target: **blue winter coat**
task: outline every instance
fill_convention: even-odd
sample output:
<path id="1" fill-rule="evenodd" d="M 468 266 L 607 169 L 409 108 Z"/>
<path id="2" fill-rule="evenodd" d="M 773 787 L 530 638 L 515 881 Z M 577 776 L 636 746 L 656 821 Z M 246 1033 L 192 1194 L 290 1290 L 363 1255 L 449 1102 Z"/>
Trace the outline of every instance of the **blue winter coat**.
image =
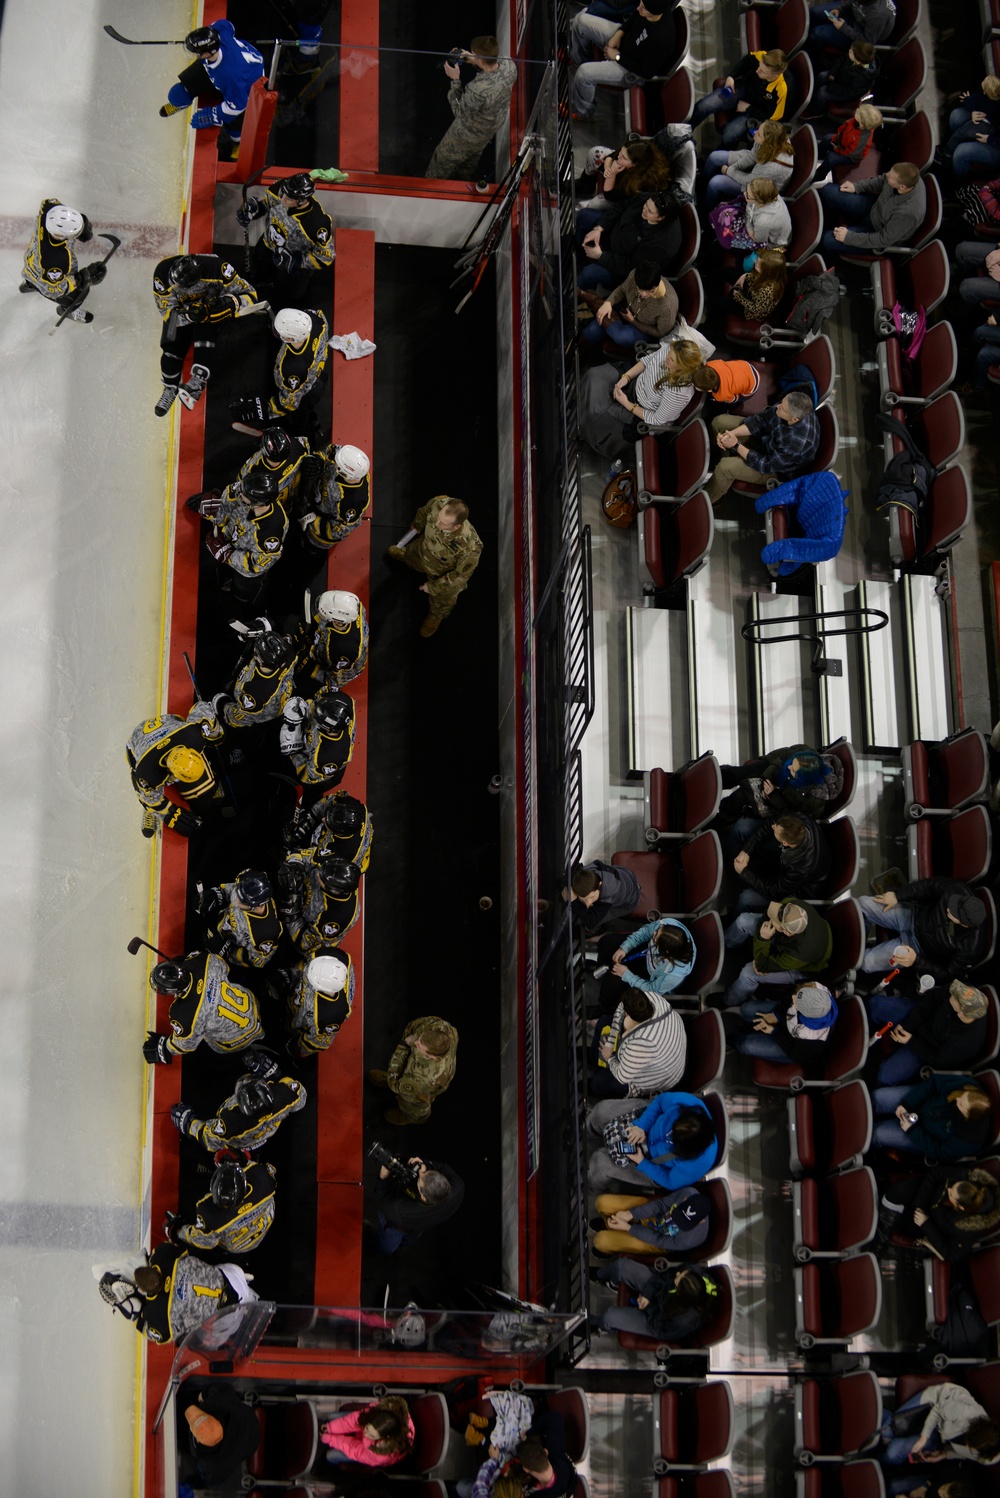
<path id="1" fill-rule="evenodd" d="M 694 1095 L 681 1092 L 666 1092 L 654 1097 L 646 1109 L 636 1120 L 636 1125 L 646 1133 L 645 1153 L 636 1167 L 667 1191 L 696 1183 L 715 1165 L 718 1149 L 717 1141 L 713 1141 L 703 1153 L 691 1160 L 672 1159 L 672 1127 L 681 1108 L 693 1107 L 708 1113 L 708 1109 L 702 1100 Z"/>
<path id="2" fill-rule="evenodd" d="M 663 917 L 650 922 L 638 928 L 621 942 L 621 949 L 628 954 L 645 945 L 647 977 L 636 971 L 640 964 L 630 965 L 622 976 L 623 982 L 638 989 L 663 995 L 676 990 L 693 969 L 696 954 L 691 933 L 683 923 L 670 917 Z M 665 926 L 675 928 L 688 937 L 692 947 L 692 958 L 690 962 L 673 962 L 659 954 L 653 945 L 653 940 L 659 930 Z"/>
<path id="3" fill-rule="evenodd" d="M 848 510 L 845 502 L 848 491 L 843 491 L 835 474 L 828 470 L 798 477 L 769 490 L 755 501 L 757 512 L 762 514 L 778 505 L 788 512 L 790 527 L 800 532 L 763 546 L 761 560 L 780 577 L 790 575 L 803 563 L 814 563 L 835 558 L 842 544 Z"/>
<path id="4" fill-rule="evenodd" d="M 234 117 L 244 113 L 252 84 L 264 74 L 263 58 L 261 53 L 249 43 L 236 38 L 233 24 L 227 20 L 221 20 L 212 24 L 220 36 L 221 50 L 218 60 L 212 65 L 204 61 L 205 70 L 213 85 L 222 96 L 222 111 L 225 116 Z"/>

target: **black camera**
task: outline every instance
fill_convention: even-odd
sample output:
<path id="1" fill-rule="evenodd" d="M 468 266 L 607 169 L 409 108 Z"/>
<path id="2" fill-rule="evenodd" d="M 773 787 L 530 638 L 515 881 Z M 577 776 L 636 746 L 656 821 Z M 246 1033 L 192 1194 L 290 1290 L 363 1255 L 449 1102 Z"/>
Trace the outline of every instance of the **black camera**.
<path id="1" fill-rule="evenodd" d="M 463 50 L 456 48 L 451 51 L 445 59 L 445 63 L 457 67 L 461 67 L 463 60 Z"/>
<path id="2" fill-rule="evenodd" d="M 390 1176 L 410 1191 L 415 1191 L 421 1167 L 401 1160 L 390 1152 L 384 1145 L 376 1140 L 369 1149 L 369 1158 L 389 1171 Z"/>

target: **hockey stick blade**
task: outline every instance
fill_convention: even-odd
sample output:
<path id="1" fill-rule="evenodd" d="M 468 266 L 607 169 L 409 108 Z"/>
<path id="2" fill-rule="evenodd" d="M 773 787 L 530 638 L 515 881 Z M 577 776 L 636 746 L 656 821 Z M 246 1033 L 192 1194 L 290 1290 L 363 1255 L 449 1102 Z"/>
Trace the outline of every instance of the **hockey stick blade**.
<path id="1" fill-rule="evenodd" d="M 263 428 L 255 428 L 241 422 L 235 421 L 230 424 L 233 431 L 259 439 L 263 434 Z"/>
<path id="2" fill-rule="evenodd" d="M 142 940 L 139 938 L 131 938 L 127 945 L 127 950 L 130 955 L 137 955 L 142 945 Z"/>

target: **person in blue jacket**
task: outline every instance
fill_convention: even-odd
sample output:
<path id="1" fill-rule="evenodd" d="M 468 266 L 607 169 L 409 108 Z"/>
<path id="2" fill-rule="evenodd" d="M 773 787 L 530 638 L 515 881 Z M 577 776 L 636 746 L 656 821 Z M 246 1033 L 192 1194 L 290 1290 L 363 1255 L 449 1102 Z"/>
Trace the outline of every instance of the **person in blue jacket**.
<path id="1" fill-rule="evenodd" d="M 701 1180 L 716 1163 L 718 1144 L 714 1124 L 705 1103 L 698 1096 L 682 1092 L 664 1092 L 655 1097 L 626 1129 L 623 1149 L 600 1148 L 591 1156 L 589 1174 L 592 1189 L 599 1192 L 626 1185 L 634 1192 L 651 1182 L 669 1192 Z M 603 1137 L 605 1125 L 621 1115 L 634 1113 L 635 1105 L 628 1100 L 608 1100 L 597 1104 L 589 1116 L 589 1129 Z"/>
<path id="2" fill-rule="evenodd" d="M 196 110 L 191 119 L 193 129 L 224 126 L 232 145 L 234 155 L 240 139 L 243 117 L 253 83 L 264 76 L 263 56 L 254 46 L 237 38 L 232 23 L 222 19 L 212 25 L 195 29 L 185 39 L 185 49 L 198 59 L 178 75 L 179 81 L 170 88 L 167 103 L 160 108 L 160 117 L 167 117 L 189 107 L 199 94 L 215 90 L 222 96 L 222 103 Z"/>
<path id="3" fill-rule="evenodd" d="M 696 952 L 691 932 L 682 922 L 671 917 L 660 917 L 642 925 L 623 938 L 617 933 L 610 933 L 602 939 L 598 949 L 598 973 L 605 962 L 611 969 L 602 986 L 602 1002 L 616 995 L 620 984 L 607 982 L 612 977 L 631 987 L 662 995 L 675 991 L 693 970 Z"/>

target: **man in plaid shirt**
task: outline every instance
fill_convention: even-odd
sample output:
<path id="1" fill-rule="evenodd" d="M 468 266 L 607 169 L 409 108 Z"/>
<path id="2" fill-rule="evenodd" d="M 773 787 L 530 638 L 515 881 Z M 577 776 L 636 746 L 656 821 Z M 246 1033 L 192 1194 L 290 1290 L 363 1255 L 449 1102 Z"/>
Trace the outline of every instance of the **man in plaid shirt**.
<path id="1" fill-rule="evenodd" d="M 721 415 L 714 418 L 712 423 L 717 445 L 725 454 L 717 465 L 706 490 L 713 504 L 724 496 L 735 481 L 764 484 L 773 479 L 783 482 L 809 470 L 819 447 L 819 426 L 811 396 L 803 391 L 793 391 L 779 402 L 752 416 Z"/>

